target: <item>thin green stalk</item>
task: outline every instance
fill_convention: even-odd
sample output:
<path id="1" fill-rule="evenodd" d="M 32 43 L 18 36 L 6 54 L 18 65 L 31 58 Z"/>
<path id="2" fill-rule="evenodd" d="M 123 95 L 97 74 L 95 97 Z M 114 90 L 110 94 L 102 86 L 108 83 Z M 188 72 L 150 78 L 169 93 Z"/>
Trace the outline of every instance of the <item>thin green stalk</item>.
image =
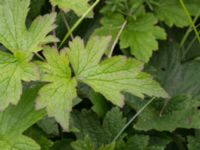
<path id="1" fill-rule="evenodd" d="M 189 25 L 188 29 L 184 35 L 181 41 L 180 46 L 182 47 L 187 39 L 192 30 L 192 27 L 190 26 Z M 194 24 L 197 20 L 199 16 L 200 12 L 200 10 L 195 17 L 193 21 Z M 198 27 L 197 25 L 196 28 Z"/>
<path id="2" fill-rule="evenodd" d="M 96 0 L 94 4 L 81 16 L 82 17 L 77 20 L 77 21 L 67 33 L 62 41 L 59 46 L 59 48 L 60 48 L 72 33 L 80 24 L 89 13 L 89 12 L 93 10 L 93 9 L 100 1 L 101 0 Z"/>
<path id="3" fill-rule="evenodd" d="M 190 42 L 185 50 L 185 54 L 186 53 L 189 51 L 196 40 L 196 39 L 195 35 L 194 37 Z"/>
<path id="4" fill-rule="evenodd" d="M 120 36 L 124 29 L 127 23 L 127 20 L 125 20 L 121 27 L 119 33 L 118 31 L 117 37 L 116 37 L 114 42 L 113 42 L 109 55 L 108 53 L 108 58 L 110 58 L 111 57 L 115 47 L 120 37 Z"/>
<path id="5" fill-rule="evenodd" d="M 194 23 L 191 17 L 189 12 L 184 3 L 183 0 L 179 0 L 180 3 L 182 7 L 184 12 L 188 18 L 189 21 L 194 31 L 199 42 L 200 42 L 200 38 L 199 33 L 196 28 Z"/>
<path id="6" fill-rule="evenodd" d="M 35 55 L 42 60 L 45 61 L 45 60 L 41 55 L 36 52 L 35 51 Z"/>
<path id="7" fill-rule="evenodd" d="M 70 30 L 70 27 L 68 22 L 65 16 L 65 14 L 62 10 L 62 14 L 61 14 L 65 25 L 68 31 Z M 72 41 L 74 38 L 74 37 L 72 33 L 71 32 L 71 36 L 70 34 Z"/>
<path id="8" fill-rule="evenodd" d="M 117 140 L 127 127 L 138 117 L 149 104 L 153 102 L 152 101 L 156 98 L 154 97 L 150 99 L 137 113 L 130 119 L 118 133 L 113 140 L 113 142 Z"/>
<path id="9" fill-rule="evenodd" d="M 56 31 L 55 28 L 52 32 L 54 37 L 56 37 Z M 52 9 L 52 13 L 56 12 L 55 11 L 55 7 L 53 5 Z M 57 48 L 57 42 L 52 43 L 55 45 L 53 46 Z"/>

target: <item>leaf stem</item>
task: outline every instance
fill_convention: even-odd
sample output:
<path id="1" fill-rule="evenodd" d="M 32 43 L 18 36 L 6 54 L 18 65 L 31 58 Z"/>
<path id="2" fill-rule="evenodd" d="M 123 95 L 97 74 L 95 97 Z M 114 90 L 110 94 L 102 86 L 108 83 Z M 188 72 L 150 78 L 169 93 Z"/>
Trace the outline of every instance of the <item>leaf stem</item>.
<path id="1" fill-rule="evenodd" d="M 184 35 L 181 41 L 180 46 L 182 47 L 187 39 L 187 38 L 191 32 L 192 31 L 192 27 L 190 26 L 189 25 L 188 29 Z M 200 11 L 199 11 L 193 21 L 195 23 L 197 20 L 199 16 L 200 12 Z M 196 29 L 198 26 L 197 24 Z"/>
<path id="2" fill-rule="evenodd" d="M 79 18 L 69 31 L 67 33 L 60 44 L 59 47 L 60 48 L 72 33 L 80 24 L 89 13 L 89 12 L 93 10 L 93 9 L 100 1 L 101 0 L 96 0 L 92 6 L 80 17 L 82 18 Z"/>
<path id="3" fill-rule="evenodd" d="M 190 23 L 194 31 L 199 42 L 200 42 L 200 38 L 199 33 L 196 28 L 194 23 L 191 17 L 189 12 L 184 3 L 183 0 L 179 0 L 180 3 L 186 16 L 187 16 Z"/>
<path id="4" fill-rule="evenodd" d="M 54 37 L 56 37 L 56 31 L 55 28 L 52 32 Z M 52 10 L 53 14 L 55 11 L 55 7 L 53 5 Z M 57 42 L 55 42 L 53 43 L 56 48 L 57 48 L 58 44 L 57 46 Z"/>
<path id="5" fill-rule="evenodd" d="M 152 97 L 138 112 L 130 119 L 118 133 L 115 137 L 112 142 L 116 141 L 128 126 L 140 115 L 143 111 L 155 98 L 156 97 Z"/>
<path id="6" fill-rule="evenodd" d="M 61 14 L 65 25 L 68 31 L 70 30 L 70 27 L 68 22 L 65 16 L 65 14 L 62 10 Z M 72 41 L 74 38 L 74 37 L 72 33 L 71 32 L 71 36 L 70 34 Z"/>
<path id="7" fill-rule="evenodd" d="M 115 47 L 120 37 L 120 36 L 122 33 L 127 23 L 127 20 L 125 20 L 121 27 L 119 33 L 118 31 L 117 37 L 116 37 L 114 42 L 113 42 L 109 55 L 108 53 L 108 58 L 110 58 L 111 57 Z"/>

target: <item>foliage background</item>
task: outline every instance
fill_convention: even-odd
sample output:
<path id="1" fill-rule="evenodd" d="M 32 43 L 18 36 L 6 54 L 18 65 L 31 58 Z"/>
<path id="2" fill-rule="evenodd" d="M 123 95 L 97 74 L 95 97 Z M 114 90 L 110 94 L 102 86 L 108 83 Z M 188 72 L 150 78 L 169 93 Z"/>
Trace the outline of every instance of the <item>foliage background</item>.
<path id="1" fill-rule="evenodd" d="M 85 0 L 0 0 L 0 41 L 1 45 L 0 60 L 0 149 L 7 150 L 112 150 L 200 150 L 200 120 L 199 103 L 200 84 L 199 80 L 200 64 L 199 60 L 200 52 L 199 24 L 200 6 L 200 0 L 114 0 L 89 1 Z"/>

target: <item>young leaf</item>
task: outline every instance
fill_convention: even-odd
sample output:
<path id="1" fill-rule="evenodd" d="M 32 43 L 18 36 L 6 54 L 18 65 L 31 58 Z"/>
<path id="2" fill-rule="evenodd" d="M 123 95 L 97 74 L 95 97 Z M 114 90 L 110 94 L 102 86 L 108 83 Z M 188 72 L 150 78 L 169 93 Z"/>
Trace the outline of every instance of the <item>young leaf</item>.
<path id="1" fill-rule="evenodd" d="M 94 37 L 89 40 L 85 48 L 83 41 L 79 38 L 74 39 L 70 44 L 70 47 L 68 51 L 70 63 L 71 63 L 75 73 L 78 80 L 87 84 L 92 87 L 95 91 L 100 93 L 105 96 L 108 100 L 117 105 L 121 107 L 124 105 L 124 96 L 121 92 L 128 92 L 140 97 L 143 98 L 145 94 L 151 96 L 168 97 L 168 94 L 160 87 L 158 83 L 153 80 L 150 75 L 145 73 L 141 72 L 143 65 L 142 63 L 134 59 L 128 59 L 123 56 L 116 56 L 101 62 L 100 61 L 108 46 L 109 41 L 109 37 Z"/>
<path id="2" fill-rule="evenodd" d="M 32 86 L 28 86 L 24 92 L 20 101 L 18 105 L 16 106 L 10 106 L 4 111 L 0 113 L 0 149 L 5 150 L 11 150 L 9 149 L 16 150 L 40 150 L 40 146 L 35 142 L 31 139 L 21 134 L 25 131 L 25 130 L 31 126 L 47 114 L 44 110 L 36 111 L 35 110 L 34 105 L 34 101 L 37 95 L 40 86 L 34 86 L 36 85 Z"/>
<path id="3" fill-rule="evenodd" d="M 62 126 L 65 130 L 68 130 L 70 113 L 73 105 L 73 100 L 76 96 L 76 80 L 73 78 L 71 78 L 71 71 L 69 65 L 68 59 L 65 51 L 63 51 L 59 54 L 56 49 L 51 48 L 47 47 L 44 52 L 44 56 L 46 57 L 47 61 L 46 63 L 41 64 L 42 68 L 42 81 L 49 82 L 48 84 L 43 87 L 42 88 L 39 93 L 39 98 L 38 96 L 36 105 L 37 109 L 46 108 L 47 112 L 50 117 L 55 117 L 55 118 Z"/>
<path id="4" fill-rule="evenodd" d="M 90 0 L 50 0 L 53 6 L 59 5 L 57 6 L 66 11 L 72 10 L 79 16 L 81 16 L 83 14 L 88 10 L 90 6 L 88 2 Z M 92 14 L 91 14 L 87 17 L 92 17 Z"/>
<path id="5" fill-rule="evenodd" d="M 25 81 L 36 80 L 38 79 L 38 75 L 37 71 L 36 66 L 30 63 L 32 56 L 32 52 L 37 52 L 35 51 L 41 50 L 41 44 L 44 44 L 56 39 L 51 36 L 46 36 L 50 31 L 56 27 L 53 25 L 54 19 L 55 21 L 56 14 L 52 14 L 42 17 L 38 17 L 31 25 L 28 30 L 25 24 L 26 18 L 28 11 L 28 7 L 30 3 L 30 0 L 2 0 L 0 3 L 0 43 L 4 45 L 7 49 L 11 51 L 14 55 L 9 54 L 1 52 L 0 55 L 0 75 L 2 76 L 0 80 L 0 92 L 1 96 L 0 99 L 1 103 L 0 106 L 0 110 L 4 110 L 9 104 L 9 103 L 13 104 L 17 104 L 18 101 L 22 92 L 22 87 L 21 80 Z"/>

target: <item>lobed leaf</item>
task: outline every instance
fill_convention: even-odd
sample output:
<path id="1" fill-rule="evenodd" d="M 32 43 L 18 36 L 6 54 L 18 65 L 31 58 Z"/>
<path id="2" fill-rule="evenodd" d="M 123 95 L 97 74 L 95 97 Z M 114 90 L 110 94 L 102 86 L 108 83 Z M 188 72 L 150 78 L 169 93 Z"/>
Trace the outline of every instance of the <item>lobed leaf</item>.
<path id="1" fill-rule="evenodd" d="M 76 81 L 73 77 L 71 80 L 71 71 L 69 67 L 68 60 L 65 52 L 63 51 L 59 56 L 59 54 L 56 49 L 51 48 L 47 47 L 44 52 L 44 56 L 46 57 L 47 61 L 46 63 L 41 64 L 42 68 L 42 81 L 50 82 L 48 84 L 43 87 L 42 88 L 39 93 L 39 97 L 37 98 L 36 107 L 37 109 L 46 108 L 47 112 L 50 117 L 55 117 L 55 118 L 62 126 L 65 130 L 68 130 L 70 113 L 72 109 L 73 104 L 73 100 L 76 96 Z"/>
<path id="2" fill-rule="evenodd" d="M 122 56 L 117 56 L 104 60 L 106 61 L 99 62 L 105 52 L 109 42 L 107 37 L 103 37 L 100 39 L 97 37 L 93 37 L 88 43 L 86 47 L 84 47 L 84 43 L 80 38 L 76 38 L 75 40 L 70 43 L 70 47 L 68 51 L 70 63 L 71 63 L 75 73 L 78 80 L 85 83 L 94 89 L 95 91 L 100 93 L 106 97 L 110 101 L 114 104 L 122 107 L 124 104 L 124 96 L 121 92 L 126 92 L 131 93 L 142 98 L 143 98 L 145 94 L 151 96 L 168 97 L 167 93 L 162 89 L 156 81 L 152 80 L 151 75 L 141 72 L 143 65 L 142 63 L 134 59 L 128 59 Z M 95 41 L 100 41 L 97 43 L 93 42 Z"/>

